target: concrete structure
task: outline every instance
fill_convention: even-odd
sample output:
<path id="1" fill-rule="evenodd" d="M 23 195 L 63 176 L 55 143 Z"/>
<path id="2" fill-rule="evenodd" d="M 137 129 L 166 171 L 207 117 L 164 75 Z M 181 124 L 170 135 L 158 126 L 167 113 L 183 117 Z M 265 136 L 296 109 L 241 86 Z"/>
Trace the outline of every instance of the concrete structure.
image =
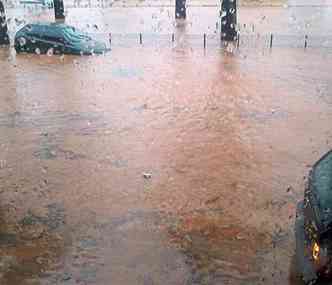
<path id="1" fill-rule="evenodd" d="M 64 11 L 64 4 L 63 0 L 54 0 L 54 5 L 55 19 L 63 19 L 65 18 Z"/>
<path id="2" fill-rule="evenodd" d="M 228 41 L 232 41 L 236 40 L 237 36 L 236 26 L 237 24 L 237 5 L 236 0 L 222 0 L 222 4 L 220 13 L 221 19 L 221 40 Z"/>
<path id="3" fill-rule="evenodd" d="M 0 45 L 8 45 L 9 43 L 8 30 L 6 20 L 5 10 L 2 1 L 0 1 Z"/>
<path id="4" fill-rule="evenodd" d="M 186 17 L 186 0 L 175 0 L 175 18 L 178 19 L 185 19 Z"/>

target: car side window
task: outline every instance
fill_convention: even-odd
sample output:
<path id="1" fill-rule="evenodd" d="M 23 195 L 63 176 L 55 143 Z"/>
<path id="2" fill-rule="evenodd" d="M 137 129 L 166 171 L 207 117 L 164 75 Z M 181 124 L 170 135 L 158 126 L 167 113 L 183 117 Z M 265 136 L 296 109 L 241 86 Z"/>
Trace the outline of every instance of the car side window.
<path id="1" fill-rule="evenodd" d="M 27 34 L 32 37 L 38 38 L 39 36 L 40 38 L 40 34 L 35 32 L 28 32 Z"/>
<path id="2" fill-rule="evenodd" d="M 57 37 L 50 35 L 45 35 L 43 38 L 47 41 L 55 42 L 59 42 L 59 39 Z"/>
<path id="3" fill-rule="evenodd" d="M 32 26 L 28 25 L 26 28 L 26 34 L 31 37 L 35 38 L 39 38 L 41 34 L 41 32 L 39 28 L 33 28 Z"/>

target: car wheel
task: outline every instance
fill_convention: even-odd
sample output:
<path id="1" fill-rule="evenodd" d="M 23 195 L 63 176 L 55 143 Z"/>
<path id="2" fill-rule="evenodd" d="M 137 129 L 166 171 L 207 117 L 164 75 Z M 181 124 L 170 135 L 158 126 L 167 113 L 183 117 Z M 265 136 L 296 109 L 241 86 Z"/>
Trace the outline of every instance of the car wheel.
<path id="1" fill-rule="evenodd" d="M 51 48 L 51 46 L 43 45 L 45 44 L 40 44 L 39 47 L 40 54 L 47 54 L 49 49 Z"/>

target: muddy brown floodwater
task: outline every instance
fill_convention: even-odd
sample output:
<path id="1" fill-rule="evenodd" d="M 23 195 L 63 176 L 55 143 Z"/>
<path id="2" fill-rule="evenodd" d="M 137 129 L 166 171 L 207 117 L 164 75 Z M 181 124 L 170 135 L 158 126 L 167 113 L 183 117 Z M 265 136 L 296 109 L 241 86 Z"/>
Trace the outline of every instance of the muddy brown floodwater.
<path id="1" fill-rule="evenodd" d="M 0 49 L 0 280 L 3 285 L 68 284 L 124 285 L 241 284 L 298 284 L 291 274 L 294 249 L 293 227 L 296 202 L 301 199 L 306 175 L 311 164 L 332 147 L 332 106 L 331 79 L 332 53 L 327 50 L 303 49 L 241 50 L 231 54 L 218 49 L 191 48 L 180 45 L 174 48 L 136 47 L 114 49 L 109 55 L 88 57 L 19 55 L 5 49 Z"/>

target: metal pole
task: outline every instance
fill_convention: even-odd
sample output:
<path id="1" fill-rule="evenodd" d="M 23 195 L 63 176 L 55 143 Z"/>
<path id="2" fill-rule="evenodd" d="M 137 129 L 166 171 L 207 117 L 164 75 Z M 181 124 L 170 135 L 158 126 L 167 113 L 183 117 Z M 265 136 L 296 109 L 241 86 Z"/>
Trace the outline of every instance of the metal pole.
<path id="1" fill-rule="evenodd" d="M 235 41 L 237 36 L 236 26 L 237 24 L 237 7 L 236 0 L 221 0 L 222 4 L 220 13 L 221 19 L 221 40 L 228 41 Z"/>
<path id="2" fill-rule="evenodd" d="M 110 49 L 112 45 L 112 35 L 113 34 L 109 33 L 109 39 Z"/>
<path id="3" fill-rule="evenodd" d="M 5 11 L 4 6 L 1 0 L 0 1 L 0 45 L 9 45 L 10 41 L 9 43 L 8 29 L 6 19 Z"/>
<path id="4" fill-rule="evenodd" d="M 139 41 L 141 45 L 142 43 L 142 33 L 140 33 L 139 36 Z"/>
<path id="5" fill-rule="evenodd" d="M 271 34 L 270 39 L 270 50 L 272 48 L 273 44 L 273 34 Z"/>
<path id="6" fill-rule="evenodd" d="M 237 47 L 239 50 L 240 44 L 240 34 L 238 31 L 237 38 Z"/>
<path id="7" fill-rule="evenodd" d="M 175 0 L 175 18 L 178 19 L 186 19 L 186 0 Z"/>
<path id="8" fill-rule="evenodd" d="M 206 47 L 206 34 L 204 33 L 203 40 L 203 44 L 205 50 Z"/>
<path id="9" fill-rule="evenodd" d="M 64 10 L 64 4 L 63 0 L 54 0 L 54 7 L 55 17 L 56 21 L 58 19 L 65 19 Z"/>
<path id="10" fill-rule="evenodd" d="M 305 39 L 304 48 L 306 49 L 308 45 L 308 37 L 309 36 L 305 35 Z"/>

